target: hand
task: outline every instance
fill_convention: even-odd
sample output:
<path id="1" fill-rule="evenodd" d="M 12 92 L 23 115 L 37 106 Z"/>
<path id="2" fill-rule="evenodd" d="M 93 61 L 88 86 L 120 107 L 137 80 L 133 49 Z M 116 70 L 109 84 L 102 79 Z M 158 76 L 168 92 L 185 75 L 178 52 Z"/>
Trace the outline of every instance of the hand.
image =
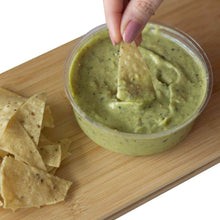
<path id="1" fill-rule="evenodd" d="M 141 36 L 141 32 L 149 19 L 155 12 L 163 0 L 103 0 L 106 19 L 107 24 L 109 31 L 110 37 L 113 44 L 119 43 L 122 39 L 127 43 L 131 43 L 134 39 L 136 42 L 136 44 L 140 44 L 142 39 Z"/>

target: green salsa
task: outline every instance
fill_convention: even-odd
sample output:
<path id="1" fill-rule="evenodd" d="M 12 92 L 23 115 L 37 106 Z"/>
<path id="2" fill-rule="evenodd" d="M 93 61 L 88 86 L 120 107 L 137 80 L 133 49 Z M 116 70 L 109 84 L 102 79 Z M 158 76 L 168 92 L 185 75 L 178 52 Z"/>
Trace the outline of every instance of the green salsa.
<path id="1" fill-rule="evenodd" d="M 139 102 L 122 102 L 116 98 L 117 88 L 117 82 L 119 45 L 112 46 L 107 30 L 104 30 L 92 36 L 83 47 L 79 49 L 72 63 L 70 78 L 73 96 L 80 108 L 90 117 L 96 121 L 110 128 L 129 133 L 148 134 L 156 133 L 164 131 L 181 124 L 195 112 L 201 104 L 204 98 L 207 86 L 206 73 L 203 65 L 199 59 L 180 42 L 169 37 L 153 24 L 148 24 L 143 32 L 143 40 L 139 49 L 151 73 L 153 84 L 156 94 L 156 99 L 146 105 Z"/>

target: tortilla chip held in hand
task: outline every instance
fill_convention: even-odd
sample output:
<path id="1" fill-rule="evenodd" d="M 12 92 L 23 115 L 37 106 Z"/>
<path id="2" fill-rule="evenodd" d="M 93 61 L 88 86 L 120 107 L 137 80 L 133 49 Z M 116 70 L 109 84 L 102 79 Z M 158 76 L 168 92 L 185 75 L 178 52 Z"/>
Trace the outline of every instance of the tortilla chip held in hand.
<path id="1" fill-rule="evenodd" d="M 147 65 L 144 60 L 138 48 L 134 42 L 128 44 L 124 42 L 121 42 L 119 58 L 118 81 L 117 95 L 116 95 L 118 99 L 122 101 L 138 102 L 151 103 L 155 98 L 155 93 L 152 81 L 150 72 Z"/>

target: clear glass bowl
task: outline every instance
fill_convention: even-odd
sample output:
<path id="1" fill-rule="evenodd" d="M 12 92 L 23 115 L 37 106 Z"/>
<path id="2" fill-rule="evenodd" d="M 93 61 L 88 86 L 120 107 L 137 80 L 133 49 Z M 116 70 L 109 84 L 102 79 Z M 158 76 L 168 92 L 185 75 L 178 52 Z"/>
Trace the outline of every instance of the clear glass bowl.
<path id="1" fill-rule="evenodd" d="M 106 126 L 97 122 L 83 112 L 76 102 L 71 92 L 70 77 L 70 71 L 71 65 L 77 52 L 87 42 L 96 34 L 96 33 L 108 28 L 105 24 L 97 27 L 90 31 L 76 42 L 71 50 L 70 54 L 67 57 L 64 67 L 64 86 L 66 94 L 72 106 L 78 123 L 81 128 L 89 138 L 99 145 L 112 151 L 124 154 L 135 155 L 148 155 L 164 151 L 176 145 L 185 138 L 190 131 L 196 118 L 199 116 L 205 107 L 210 97 L 212 89 L 213 79 L 212 71 L 210 63 L 204 51 L 195 40 L 190 37 L 189 35 L 178 29 L 155 21 L 148 23 L 159 25 L 161 31 L 166 35 L 179 42 L 196 56 L 202 63 L 206 72 L 207 87 L 205 93 L 205 95 L 202 102 L 196 111 L 186 120 L 181 124 L 168 130 L 162 132 L 150 134 L 137 134 L 121 132 Z"/>

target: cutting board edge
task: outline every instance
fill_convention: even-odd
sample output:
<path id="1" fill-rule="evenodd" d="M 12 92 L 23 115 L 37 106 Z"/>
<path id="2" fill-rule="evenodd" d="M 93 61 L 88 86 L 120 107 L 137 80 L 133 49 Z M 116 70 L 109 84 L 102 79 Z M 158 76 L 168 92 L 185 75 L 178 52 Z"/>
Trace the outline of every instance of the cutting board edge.
<path id="1" fill-rule="evenodd" d="M 219 163 L 220 163 L 220 157 L 218 157 L 200 167 L 185 175 L 184 175 L 173 182 L 169 183 L 166 185 L 156 190 L 149 195 L 144 196 L 138 200 L 133 202 L 130 204 L 129 204 L 113 213 L 110 213 L 104 216 L 97 220 L 113 220 L 127 213 L 132 210 L 149 201 L 164 193 L 173 188 L 188 180 L 197 175 Z"/>

